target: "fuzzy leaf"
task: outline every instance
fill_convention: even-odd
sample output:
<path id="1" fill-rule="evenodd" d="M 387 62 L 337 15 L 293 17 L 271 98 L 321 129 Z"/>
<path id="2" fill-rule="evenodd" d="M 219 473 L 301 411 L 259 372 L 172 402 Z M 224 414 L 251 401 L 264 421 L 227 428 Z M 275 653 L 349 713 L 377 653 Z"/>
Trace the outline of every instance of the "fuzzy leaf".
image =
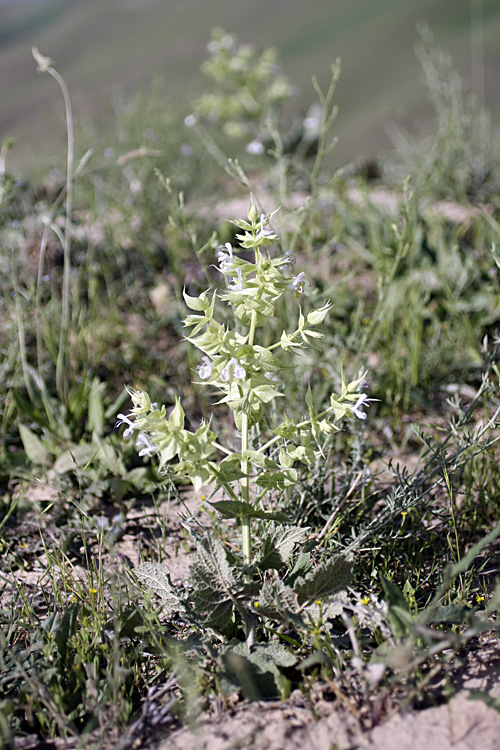
<path id="1" fill-rule="evenodd" d="M 257 559 L 256 564 L 261 570 L 274 569 L 280 570 L 289 560 L 296 544 L 300 542 L 310 529 L 297 526 L 289 527 L 280 526 L 269 534 L 265 536 Z"/>
<path id="2" fill-rule="evenodd" d="M 257 485 L 267 490 L 276 489 L 281 490 L 288 486 L 297 484 L 297 471 L 293 468 L 282 471 L 263 472 L 256 477 L 255 481 Z"/>
<path id="3" fill-rule="evenodd" d="M 256 609 L 262 616 L 284 623 L 288 623 L 292 622 L 299 627 L 303 627 L 303 622 L 301 618 L 295 614 L 298 608 L 298 601 L 296 593 L 289 587 L 280 580 L 272 583 L 264 583 L 260 591 Z"/>
<path id="4" fill-rule="evenodd" d="M 317 622 L 320 615 L 323 622 L 338 617 L 342 612 L 344 608 L 344 603 L 341 597 L 337 598 L 333 598 L 322 601 L 321 604 L 314 602 L 310 604 L 303 610 L 304 614 L 310 615 L 314 622 Z"/>
<path id="5" fill-rule="evenodd" d="M 336 594 L 346 588 L 350 583 L 352 578 L 351 567 L 345 558 L 340 555 L 336 555 L 322 562 L 305 576 L 298 579 L 295 583 L 294 589 L 298 596 L 299 605 L 309 600 L 310 601 L 320 599 Z"/>
<path id="6" fill-rule="evenodd" d="M 190 579 L 194 589 L 193 600 L 196 611 L 200 614 L 205 623 L 224 630 L 230 623 L 233 607 L 242 592 L 242 587 L 235 577 L 228 562 L 225 550 L 221 542 L 213 536 L 207 534 L 198 542 L 196 558 L 190 569 Z"/>
<path id="7" fill-rule="evenodd" d="M 161 564 L 147 563 L 143 563 L 132 570 L 137 578 L 143 585 L 147 586 L 160 596 L 165 607 L 170 612 L 185 612 L 185 605 L 177 590 L 173 585 L 171 581 L 169 571 L 167 566 Z"/>
<path id="8" fill-rule="evenodd" d="M 275 642 L 264 644 L 257 644 L 249 651 L 245 643 L 233 643 L 221 648 L 221 660 L 225 675 L 233 685 L 240 686 L 245 696 L 250 700 L 256 700 L 263 697 L 275 696 L 279 691 L 281 677 L 279 667 L 289 667 L 295 665 L 298 658 L 282 644 Z"/>

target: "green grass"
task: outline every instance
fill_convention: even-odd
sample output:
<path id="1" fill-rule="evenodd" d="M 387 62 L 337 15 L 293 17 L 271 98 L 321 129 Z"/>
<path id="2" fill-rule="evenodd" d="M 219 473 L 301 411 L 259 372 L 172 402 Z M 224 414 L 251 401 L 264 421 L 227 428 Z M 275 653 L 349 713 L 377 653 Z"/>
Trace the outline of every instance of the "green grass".
<path id="1" fill-rule="evenodd" d="M 68 202 L 61 144 L 55 174 L 19 182 L 8 172 L 0 184 L 1 384 L 5 396 L 0 405 L 0 742 L 9 747 L 26 735 L 39 741 L 57 738 L 123 749 L 193 720 L 218 694 L 237 693 L 241 699 L 287 695 L 296 687 L 306 692 L 321 679 L 326 696 L 333 676 L 342 690 L 365 714 L 374 699 L 422 705 L 423 687 L 436 681 L 433 696 L 446 700 L 437 678 L 448 673 L 453 654 L 497 626 L 498 590 L 494 572 L 498 555 L 499 303 L 499 208 L 490 194 L 488 208 L 469 204 L 461 191 L 463 218 L 450 221 L 436 205 L 438 196 L 456 200 L 454 173 L 464 162 L 447 164 L 448 174 L 436 183 L 415 171 L 405 185 L 391 184 L 397 207 L 377 206 L 375 189 L 359 175 L 333 174 L 299 148 L 282 154 L 280 132 L 271 134 L 275 155 L 250 156 L 208 122 L 198 130 L 185 128 L 183 102 L 165 107 L 161 80 L 119 106 L 104 131 L 77 122 L 73 192 Z M 152 398 L 171 407 L 180 396 L 190 430 L 205 416 L 230 446 L 238 438 L 224 405 L 213 406 L 205 390 L 192 384 L 199 357 L 184 339 L 182 289 L 193 295 L 221 283 L 214 265 L 217 244 L 234 240 L 234 227 L 210 211 L 236 195 L 247 196 L 249 184 L 267 210 L 282 202 L 276 218 L 281 250 L 293 249 L 296 273 L 305 268 L 310 283 L 300 301 L 304 313 L 331 300 L 333 306 L 319 344 L 296 362 L 286 381 L 286 412 L 302 416 L 309 386 L 315 404 L 324 408 L 340 384 L 340 366 L 351 379 L 367 368 L 372 402 L 366 422 L 354 419 L 325 439 L 322 455 L 300 470 L 296 489 L 271 496 L 272 509 L 309 530 L 303 544 L 274 572 L 245 571 L 246 584 L 269 582 L 296 583 L 311 562 L 321 570 L 338 553 L 351 555 L 354 580 L 339 610 L 303 600 L 305 616 L 283 601 L 257 628 L 258 641 L 250 651 L 236 618 L 221 635 L 184 611 L 167 610 L 134 579 L 130 569 L 143 562 L 166 564 L 174 573 L 204 532 L 215 524 L 215 537 L 228 543 L 232 563 L 239 556 L 237 523 L 220 518 L 180 480 L 166 476 L 114 430 L 117 415 L 130 407 L 124 384 L 148 390 Z M 267 328 L 272 336 L 297 317 L 297 301 L 292 293 Z M 269 520 L 254 520 L 256 551 L 269 532 Z M 367 676 L 369 661 L 381 663 L 385 671 L 374 684 Z M 259 444 L 261 423 L 250 432 L 250 444 Z M 465 130 L 452 131 L 458 154 Z M 149 154 L 132 152 L 143 144 L 147 127 Z"/>

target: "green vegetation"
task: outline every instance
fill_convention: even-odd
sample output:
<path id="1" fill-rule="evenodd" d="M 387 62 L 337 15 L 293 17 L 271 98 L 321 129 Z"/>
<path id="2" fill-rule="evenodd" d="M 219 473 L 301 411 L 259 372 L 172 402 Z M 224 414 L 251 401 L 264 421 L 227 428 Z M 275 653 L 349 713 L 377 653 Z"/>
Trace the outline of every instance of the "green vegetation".
<path id="1" fill-rule="evenodd" d="M 435 134 L 399 154 L 398 177 L 371 185 L 362 174 L 332 173 L 324 163 L 335 143 L 337 63 L 331 67 L 330 85 L 313 82 L 319 102 L 289 129 L 282 111 L 290 90 L 287 79 L 268 75 L 276 62 L 274 51 L 259 52 L 218 29 L 209 47 L 207 91 L 186 111 L 165 108 L 154 87 L 125 103 L 106 133 L 73 124 L 69 91 L 53 63 L 34 49 L 38 70 L 61 88 L 66 104 L 68 147 L 65 167 L 34 183 L 15 180 L 9 172 L 9 143 L 0 153 L 1 404 L 0 503 L 0 743 L 14 748 L 16 738 L 53 739 L 124 749 L 192 721 L 219 695 L 237 694 L 240 700 L 289 695 L 296 687 L 308 694 L 320 680 L 332 701 L 342 694 L 373 723 L 382 719 L 388 699 L 417 704 L 447 699 L 438 681 L 457 654 L 485 632 L 496 629 L 500 590 L 495 580 L 499 514 L 500 340 L 498 160 L 490 160 L 488 174 L 476 168 L 472 123 L 485 117 L 476 103 L 463 100 L 452 71 L 440 69 L 443 96 L 437 96 Z"/>

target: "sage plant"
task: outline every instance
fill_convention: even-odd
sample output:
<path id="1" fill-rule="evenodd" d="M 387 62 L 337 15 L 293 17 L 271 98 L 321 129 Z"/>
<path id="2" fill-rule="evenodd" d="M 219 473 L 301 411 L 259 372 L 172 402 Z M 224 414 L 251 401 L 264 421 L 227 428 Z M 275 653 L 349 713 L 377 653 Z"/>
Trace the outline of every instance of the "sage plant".
<path id="1" fill-rule="evenodd" d="M 268 427 L 268 405 L 285 395 L 281 375 L 290 367 L 279 355 L 299 354 L 323 335 L 316 329 L 323 322 L 331 307 L 329 302 L 304 315 L 299 304 L 308 281 L 304 271 L 294 275 L 294 259 L 288 251 L 275 257 L 269 249 L 278 238 L 272 226 L 272 214 L 259 214 L 252 198 L 246 220 L 237 220 L 239 249 L 228 242 L 216 250 L 217 269 L 225 281 L 224 291 L 207 289 L 198 296 L 182 295 L 190 312 L 182 322 L 190 334 L 185 338 L 202 353 L 196 372 L 198 385 L 209 388 L 217 394 L 217 404 L 226 404 L 232 412 L 240 442 L 238 451 L 232 450 L 222 444 L 208 422 L 203 420 L 195 432 L 185 429 L 185 414 L 179 397 L 168 416 L 166 406 L 157 406 L 145 391 L 130 391 L 134 407 L 128 415 L 119 415 L 119 424 L 127 424 L 124 436 L 134 435 L 140 455 L 157 455 L 161 470 L 178 477 L 189 477 L 196 491 L 208 485 L 223 492 L 225 498 L 211 505 L 225 517 L 238 518 L 241 526 L 243 563 L 249 565 L 252 559 L 252 519 L 286 521 L 282 514 L 275 513 L 266 500 L 274 493 L 280 493 L 295 485 L 298 477 L 296 465 L 313 463 L 321 449 L 321 437 L 338 429 L 339 422 L 348 414 L 365 420 L 363 408 L 371 401 L 363 391 L 364 376 L 347 383 L 342 375 L 341 394 L 331 394 L 328 407 L 318 412 L 314 407 L 311 391 L 307 390 L 305 417 L 295 420 L 286 414 L 280 424 Z M 262 346 L 259 331 L 266 326 L 282 296 L 293 293 L 297 300 L 297 319 L 292 331 L 283 330 L 273 344 Z M 217 304 L 228 304 L 234 313 L 235 331 L 217 319 Z M 266 440 L 256 447 L 249 444 L 250 429 L 257 424 Z"/>

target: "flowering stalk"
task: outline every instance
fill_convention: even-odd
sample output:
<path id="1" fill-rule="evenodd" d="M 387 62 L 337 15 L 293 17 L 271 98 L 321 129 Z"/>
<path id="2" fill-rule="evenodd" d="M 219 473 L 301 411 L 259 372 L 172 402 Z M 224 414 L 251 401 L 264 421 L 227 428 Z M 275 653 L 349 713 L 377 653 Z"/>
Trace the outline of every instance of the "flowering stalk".
<path id="1" fill-rule="evenodd" d="M 339 428 L 337 424 L 348 414 L 365 420 L 363 409 L 371 400 L 362 392 L 364 377 L 347 383 L 342 375 L 341 394 L 331 394 L 329 406 L 317 413 L 309 389 L 305 398 L 309 416 L 296 422 L 288 417 L 272 431 L 267 442 L 254 450 L 249 444 L 249 430 L 254 425 L 262 424 L 266 405 L 283 396 L 279 373 L 288 368 L 274 352 L 280 350 L 288 355 L 302 350 L 322 335 L 316 329 L 324 320 L 331 306 L 329 302 L 305 315 L 299 307 L 297 328 L 290 334 L 283 330 L 279 339 L 265 348 L 257 343 L 257 332 L 274 314 L 276 305 L 283 294 L 293 292 L 300 299 L 309 281 L 303 272 L 291 275 L 294 259 L 289 252 L 273 260 L 266 250 L 277 238 L 271 226 L 271 215 L 259 215 L 252 199 L 246 219 L 233 222 L 243 232 L 236 236 L 242 249 L 255 251 L 253 263 L 240 256 L 230 243 L 220 246 L 216 253 L 218 270 L 225 279 L 225 290 L 217 292 L 204 291 L 197 298 L 184 293 L 184 299 L 190 311 L 183 324 L 191 333 L 185 338 L 203 353 L 197 371 L 199 385 L 208 385 L 219 394 L 218 404 L 227 404 L 232 411 L 236 428 L 241 434 L 240 452 L 232 451 L 221 444 L 206 421 L 194 432 L 184 429 L 184 413 L 179 399 L 168 416 L 164 405 L 159 408 L 144 392 L 131 392 L 134 407 L 129 415 L 120 415 L 119 424 L 127 424 L 124 436 L 135 434 L 136 445 L 141 456 L 157 455 L 162 469 L 178 476 L 189 477 L 198 492 L 203 485 L 214 485 L 214 492 L 221 488 L 226 499 L 210 504 L 225 516 L 239 519 L 242 536 L 242 557 L 246 566 L 252 562 L 251 523 L 254 518 L 272 521 L 285 518 L 260 505 L 265 496 L 283 492 L 299 480 L 295 463 L 312 464 L 322 452 L 322 437 Z M 215 318 L 215 304 L 218 299 L 231 306 L 243 332 L 230 330 Z M 269 448 L 279 443 L 279 461 L 269 456 Z M 250 502 L 250 488 L 255 491 L 254 501 Z M 217 452 L 225 454 L 221 460 L 216 460 Z"/>

